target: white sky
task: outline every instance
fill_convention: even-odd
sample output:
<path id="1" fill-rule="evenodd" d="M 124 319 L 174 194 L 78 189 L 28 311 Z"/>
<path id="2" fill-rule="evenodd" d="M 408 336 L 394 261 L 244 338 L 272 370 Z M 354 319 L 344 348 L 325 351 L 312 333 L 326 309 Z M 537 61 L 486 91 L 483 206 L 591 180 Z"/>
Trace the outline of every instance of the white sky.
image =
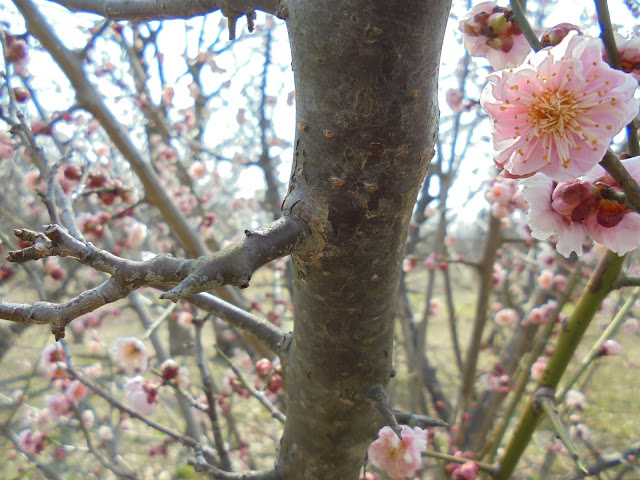
<path id="1" fill-rule="evenodd" d="M 489 122 L 485 120 L 474 132 L 474 139 L 479 140 L 462 164 L 459 180 L 454 186 L 448 201 L 451 208 L 459 214 L 459 221 L 475 221 L 479 210 L 487 206 L 482 197 L 471 203 L 466 202 L 470 192 L 475 191 L 491 175 L 492 157 Z M 184 64 L 178 60 L 184 51 L 187 39 L 195 46 L 202 18 L 195 18 L 186 23 L 198 27 L 186 32 L 183 21 L 166 21 L 158 41 L 167 62 L 173 61 L 174 68 L 166 69 L 168 84 L 175 84 L 174 105 L 181 109 L 192 104 L 184 85 L 189 82 L 184 75 Z M 241 91 L 249 76 L 262 70 L 263 56 L 254 52 L 263 41 L 257 37 L 255 41 L 241 42 L 233 55 L 224 53 L 216 57 L 217 65 L 231 72 L 240 72 L 222 96 L 235 110 L 247 101 Z M 443 120 L 450 113 L 444 97 L 445 90 L 457 86 L 456 70 L 463 51 L 457 29 L 458 18 L 467 12 L 466 2 L 454 0 L 452 10 L 453 18 L 449 20 L 443 48 L 439 101 Z M 53 90 L 55 94 L 40 97 L 46 108 L 57 111 L 66 108 L 72 103 L 73 96 L 62 74 L 52 75 L 57 69 L 46 54 L 33 51 L 30 69 L 34 76 L 33 87 Z M 85 45 L 86 36 L 78 27 L 92 27 L 99 17 L 88 15 L 69 15 L 65 9 L 55 4 L 39 1 L 38 5 L 46 17 L 55 20 L 55 29 L 69 48 L 79 48 Z M 545 26 L 551 26 L 562 21 L 580 25 L 587 34 L 595 35 L 599 34 L 592 2 L 584 2 L 582 11 L 572 2 L 567 2 L 565 8 L 554 8 L 545 21 Z M 229 118 L 229 110 L 221 108 L 212 115 L 206 134 L 208 145 L 214 149 L 221 140 L 230 136 L 229 128 L 235 127 L 235 115 Z M 279 137 L 291 141 L 295 132 L 294 108 L 279 108 L 274 111 L 273 125 Z M 256 167 L 248 167 L 240 175 L 241 188 L 237 196 L 250 197 L 256 189 L 264 186 L 262 171 Z M 627 26 L 620 31 L 626 34 L 635 26 L 635 20 L 619 0 L 610 2 L 612 22 Z M 293 77 L 289 69 L 287 74 L 269 77 L 268 89 L 270 94 L 284 96 L 293 90 Z M 286 30 L 279 27 L 275 38 L 273 54 L 280 64 L 290 65 L 290 55 Z M 0 14 L 5 15 L 15 33 L 23 30 L 23 21 L 11 5 L 0 6 Z M 286 183 L 288 179 L 292 154 L 290 149 L 281 154 L 282 165 L 279 171 L 281 180 Z M 210 43 L 219 30 L 217 15 L 210 15 L 208 23 L 206 44 Z M 483 73 L 488 72 L 483 70 L 467 90 L 469 97 L 476 98 L 484 83 Z M 103 51 L 106 57 L 119 56 L 120 52 L 113 47 L 110 51 L 106 42 L 98 41 L 93 52 Z M 250 35 L 242 18 L 237 25 L 237 34 Z M 223 162 L 217 173 L 231 176 L 231 167 Z M 159 88 L 151 82 L 152 95 L 157 98 L 160 94 Z M 264 24 L 264 15 L 258 14 L 256 25 Z M 477 59 L 479 65 L 489 65 L 484 59 Z M 249 64 L 243 69 L 237 70 L 241 63 Z M 286 105 L 286 99 L 279 98 L 279 104 Z M 233 151 L 225 151 L 225 155 L 232 157 Z M 109 58 L 114 64 L 119 58 Z"/>

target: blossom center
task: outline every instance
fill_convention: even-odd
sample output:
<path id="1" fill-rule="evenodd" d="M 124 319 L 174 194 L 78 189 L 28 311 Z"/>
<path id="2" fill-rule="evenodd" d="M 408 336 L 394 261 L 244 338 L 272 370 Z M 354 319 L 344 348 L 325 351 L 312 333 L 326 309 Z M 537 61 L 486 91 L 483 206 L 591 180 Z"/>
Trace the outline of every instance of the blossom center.
<path id="1" fill-rule="evenodd" d="M 578 103 L 572 93 L 567 91 L 557 92 L 549 91 L 545 91 L 541 94 L 536 96 L 536 100 L 529 110 L 528 114 L 538 135 L 547 134 L 562 133 L 568 128 L 575 125 L 577 119 L 581 109 L 577 105 Z"/>

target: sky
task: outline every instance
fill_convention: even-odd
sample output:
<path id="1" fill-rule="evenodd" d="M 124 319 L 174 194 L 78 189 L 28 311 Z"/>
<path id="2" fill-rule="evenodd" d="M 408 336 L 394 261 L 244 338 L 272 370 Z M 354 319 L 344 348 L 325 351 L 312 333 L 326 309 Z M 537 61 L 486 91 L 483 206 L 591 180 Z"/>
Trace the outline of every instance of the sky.
<path id="1" fill-rule="evenodd" d="M 233 51 L 216 55 L 216 65 L 230 72 L 231 84 L 214 110 L 206 135 L 209 146 L 215 148 L 233 133 L 236 110 L 248 104 L 242 90 L 248 79 L 262 69 L 261 38 L 246 31 L 244 18 L 238 21 L 237 30 L 250 41 L 236 42 Z M 476 195 L 475 201 L 468 202 L 469 193 L 481 190 L 481 185 L 493 174 L 492 149 L 490 139 L 491 126 L 488 120 L 484 120 L 473 130 L 474 147 L 463 161 L 460 172 L 460 180 L 453 186 L 448 205 L 461 221 L 474 221 L 479 211 L 487 206 L 482 194 Z M 165 56 L 165 74 L 167 82 L 175 86 L 174 103 L 178 108 L 192 104 L 186 86 L 185 67 L 181 57 L 187 44 L 196 45 L 203 19 L 197 18 L 187 21 L 166 21 L 157 41 Z M 276 19 L 280 26 L 275 32 L 273 56 L 282 68 L 274 67 L 267 84 L 268 93 L 279 98 L 279 107 L 274 110 L 273 125 L 279 137 L 292 142 L 295 131 L 295 111 L 284 99 L 293 89 L 293 75 L 290 68 L 290 54 L 286 31 L 281 21 Z M 439 98 L 442 120 L 441 134 L 446 138 L 450 112 L 444 96 L 447 89 L 458 87 L 456 74 L 463 52 L 460 35 L 457 29 L 458 19 L 466 13 L 469 4 L 455 0 L 453 5 L 443 47 Z M 55 93 L 41 98 L 47 109 L 58 110 L 66 108 L 72 103 L 73 95 L 61 73 L 53 74 L 57 69 L 45 53 L 33 52 L 30 69 L 34 76 L 33 87 L 51 90 Z M 94 25 L 99 17 L 91 15 L 70 15 L 64 8 L 52 3 L 37 1 L 45 17 L 53 20 L 54 27 L 69 48 L 82 48 L 86 41 L 86 33 L 82 30 Z M 586 34 L 598 35 L 592 2 L 584 2 L 582 11 L 572 2 L 560 2 L 560 7 L 551 9 L 544 25 L 551 26 L 565 21 L 581 26 Z M 247 167 L 240 175 L 237 196 L 247 198 L 264 186 L 262 171 L 256 167 Z M 631 33 L 636 22 L 621 1 L 612 1 L 610 5 L 612 21 L 622 26 L 621 33 Z M 489 71 L 486 59 L 477 59 L 479 67 L 467 90 L 468 97 L 477 99 Z M 97 41 L 94 52 L 115 64 L 120 61 L 118 49 L 104 41 Z M 275 150 L 274 154 L 280 154 L 282 163 L 278 171 L 281 181 L 287 183 L 293 151 L 288 149 Z M 203 44 L 211 43 L 221 30 L 220 15 L 209 15 Z M 11 5 L 3 4 L 0 11 L 10 23 L 14 32 L 24 29 L 21 17 Z M 231 166 L 225 162 L 218 166 L 218 173 L 224 177 L 232 175 Z M 160 89 L 151 81 L 150 88 L 155 101 L 160 97 Z M 233 157 L 235 152 L 232 145 L 221 149 L 224 156 Z M 265 15 L 259 13 L 255 24 L 260 25 L 265 22 Z M 536 2 L 529 1 L 529 6 L 535 15 Z M 463 123 L 475 116 L 469 112 L 463 118 Z M 126 108 L 121 105 L 112 104 L 113 109 Z M 193 46 L 187 53 L 194 56 L 195 51 Z M 458 142 L 458 154 L 464 142 Z"/>

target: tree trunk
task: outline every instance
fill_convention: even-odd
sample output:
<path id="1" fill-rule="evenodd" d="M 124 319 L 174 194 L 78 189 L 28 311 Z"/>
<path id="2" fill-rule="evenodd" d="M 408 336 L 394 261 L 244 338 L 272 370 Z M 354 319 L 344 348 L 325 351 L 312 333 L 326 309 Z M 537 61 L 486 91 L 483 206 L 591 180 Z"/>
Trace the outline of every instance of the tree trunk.
<path id="1" fill-rule="evenodd" d="M 445 0 L 314 0 L 289 2 L 286 13 L 291 45 L 296 88 L 297 126 L 293 169 L 284 211 L 309 223 L 315 237 L 315 247 L 294 255 L 294 293 L 295 321 L 294 334 L 285 371 L 289 398 L 286 424 L 278 462 L 285 478 L 314 480 L 357 479 L 368 446 L 385 423 L 367 394 L 374 386 L 387 384 L 391 378 L 394 314 L 408 226 L 416 198 L 432 155 L 438 123 L 437 82 L 440 52 L 450 4 Z"/>

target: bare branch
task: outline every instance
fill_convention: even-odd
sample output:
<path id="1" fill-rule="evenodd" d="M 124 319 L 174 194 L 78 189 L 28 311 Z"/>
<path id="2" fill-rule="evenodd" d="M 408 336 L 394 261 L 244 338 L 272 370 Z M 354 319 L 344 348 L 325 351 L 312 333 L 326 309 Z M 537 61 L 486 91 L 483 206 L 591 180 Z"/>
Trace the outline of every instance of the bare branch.
<path id="1" fill-rule="evenodd" d="M 203 390 L 207 399 L 207 413 L 210 420 L 216 450 L 220 459 L 220 465 L 223 471 L 231 471 L 231 463 L 221 431 L 216 408 L 216 396 L 214 390 L 214 385 L 212 376 L 204 355 L 204 350 L 202 342 L 202 328 L 205 322 L 201 320 L 194 321 L 195 331 L 195 355 L 202 382 Z"/>
<path id="2" fill-rule="evenodd" d="M 259 230 L 245 230 L 245 239 L 235 243 L 215 254 L 195 260 L 188 276 L 176 287 L 163 294 L 161 298 L 169 299 L 175 302 L 182 298 L 215 288 L 221 285 L 230 284 L 242 288 L 248 288 L 252 273 L 263 265 L 275 259 L 288 255 L 293 252 L 304 236 L 304 228 L 301 222 L 286 216 Z"/>
<path id="3" fill-rule="evenodd" d="M 15 448 L 28 458 L 43 474 L 48 480 L 61 480 L 61 478 L 56 472 L 55 468 L 46 463 L 41 462 L 36 456 L 26 452 L 21 449 L 18 440 L 16 436 L 7 426 L 3 426 L 0 430 L 13 444 Z"/>
<path id="4" fill-rule="evenodd" d="M 191 437 L 182 434 L 158 423 L 138 413 L 134 410 L 128 407 L 101 388 L 95 385 L 74 369 L 62 363 L 58 363 L 58 367 L 64 370 L 90 390 L 102 398 L 110 404 L 119 410 L 126 413 L 130 416 L 139 420 L 151 428 L 163 433 L 184 445 L 196 449 L 201 449 L 205 448 L 196 440 Z M 213 451 L 207 451 L 207 455 L 212 456 Z"/>
<path id="5" fill-rule="evenodd" d="M 640 212 L 640 187 L 638 183 L 627 170 L 615 154 L 611 150 L 607 150 L 600 164 L 611 176 L 625 193 L 626 203 L 637 212 Z"/>
<path id="6" fill-rule="evenodd" d="M 264 393 L 259 391 L 251 385 L 249 381 L 245 378 L 243 374 L 232 362 L 216 344 L 216 350 L 219 356 L 221 356 L 227 363 L 233 372 L 246 390 L 264 406 L 273 418 L 277 419 L 280 423 L 285 423 L 286 419 L 285 415 L 272 403 L 269 400 Z"/>
<path id="7" fill-rule="evenodd" d="M 189 465 L 193 466 L 197 472 L 205 472 L 212 478 L 218 480 L 280 480 L 282 477 L 277 470 L 257 471 L 249 471 L 234 473 L 224 471 L 210 465 L 201 458 L 196 457 L 196 461 L 188 461 Z"/>
<path id="8" fill-rule="evenodd" d="M 421 415 L 409 412 L 405 412 L 394 410 L 393 412 L 398 423 L 410 426 L 416 426 L 424 429 L 431 427 L 447 427 L 450 425 L 448 423 L 442 420 L 435 418 L 428 417 Z"/>
<path id="9" fill-rule="evenodd" d="M 184 299 L 203 310 L 212 313 L 236 327 L 253 335 L 263 342 L 268 348 L 282 357 L 290 343 L 291 338 L 291 333 L 286 333 L 274 325 L 219 298 L 207 293 L 200 293 L 200 294 Z"/>
<path id="10" fill-rule="evenodd" d="M 401 429 L 395 416 L 390 406 L 389 398 L 386 394 L 382 385 L 376 383 L 369 391 L 367 395 L 368 400 L 374 405 L 384 420 L 386 425 L 388 425 L 396 434 L 402 440 Z"/>
<path id="11" fill-rule="evenodd" d="M 8 260 L 19 263 L 51 256 L 72 257 L 81 263 L 112 276 L 106 283 L 82 293 L 64 304 L 41 302 L 29 305 L 0 302 L 0 318 L 20 323 L 52 324 L 56 339 L 64 338 L 64 328 L 74 319 L 107 304 L 126 297 L 129 293 L 143 286 L 163 288 L 179 285 L 175 288 L 163 294 L 161 298 L 169 298 L 173 301 L 224 285 L 235 285 L 242 288 L 247 287 L 254 271 L 266 263 L 291 253 L 301 246 L 306 236 L 302 223 L 286 216 L 258 231 L 246 231 L 243 239 L 210 256 L 201 257 L 197 259 L 178 259 L 168 255 L 159 255 L 147 261 L 136 261 L 120 258 L 87 242 L 83 242 L 74 238 L 58 225 L 45 226 L 42 233 L 24 229 L 15 229 L 14 234 L 20 239 L 30 241 L 34 244 L 26 249 L 9 251 Z M 276 351 L 284 346 L 284 339 L 281 330 L 265 326 L 265 322 L 230 306 L 218 304 L 215 308 L 220 308 L 232 323 L 240 325 L 255 334 Z M 211 309 L 217 303 L 205 298 L 199 299 Z"/>
<path id="12" fill-rule="evenodd" d="M 173 0 L 169 1 L 145 0 L 136 0 L 132 1 L 120 0 L 103 1 L 99 0 L 52 0 L 53 2 L 63 6 L 72 11 L 78 11 L 94 13 L 115 20 L 121 20 L 144 21 L 180 18 L 184 19 L 207 14 L 220 9 L 227 12 L 240 12 L 244 14 L 257 10 L 281 16 L 280 0 Z M 226 12 L 224 16 L 229 16 Z"/>

